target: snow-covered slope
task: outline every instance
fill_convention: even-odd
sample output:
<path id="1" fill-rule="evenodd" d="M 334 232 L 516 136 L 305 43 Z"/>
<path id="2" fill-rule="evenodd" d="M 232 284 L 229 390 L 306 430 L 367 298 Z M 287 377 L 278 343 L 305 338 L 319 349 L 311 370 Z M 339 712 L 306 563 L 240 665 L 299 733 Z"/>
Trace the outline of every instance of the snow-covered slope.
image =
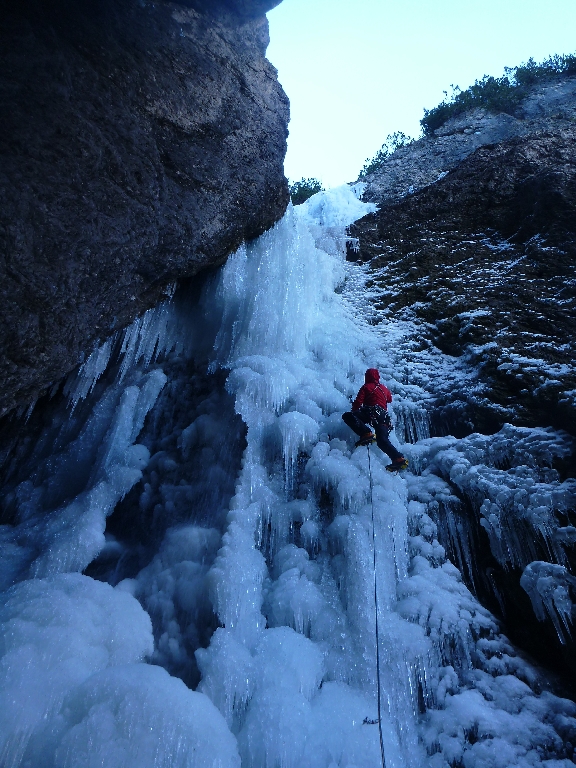
<path id="1" fill-rule="evenodd" d="M 4 585 L 0 650 L 0 763 L 7 766 L 61 767 L 336 768 L 443 766 L 571 766 L 576 727 L 576 704 L 553 693 L 549 679 L 511 646 L 493 615 L 479 603 L 462 579 L 474 579 L 474 556 L 455 490 L 471 500 L 503 558 L 526 564 L 525 586 L 539 611 L 555 614 L 561 632 L 570 624 L 569 576 L 560 562 L 563 537 L 555 516 L 574 488 L 545 467 L 569 448 L 562 432 L 506 427 L 494 436 L 429 437 L 430 384 L 436 375 L 468 375 L 436 351 L 417 358 L 409 326 L 371 323 L 364 268 L 345 262 L 346 226 L 370 209 L 356 198 L 361 189 L 346 187 L 316 196 L 287 214 L 270 232 L 238 251 L 198 295 L 180 290 L 172 301 L 151 312 L 112 346 L 96 351 L 67 388 L 67 413 L 54 405 L 52 422 L 40 439 L 25 431 L 5 472 L 5 526 L 0 528 Z M 402 477 L 385 472 L 387 458 L 376 448 L 357 448 L 341 417 L 369 367 L 377 367 L 394 393 L 396 436 L 412 465 Z M 548 541 L 559 563 L 547 566 L 533 562 L 526 529 Z"/>

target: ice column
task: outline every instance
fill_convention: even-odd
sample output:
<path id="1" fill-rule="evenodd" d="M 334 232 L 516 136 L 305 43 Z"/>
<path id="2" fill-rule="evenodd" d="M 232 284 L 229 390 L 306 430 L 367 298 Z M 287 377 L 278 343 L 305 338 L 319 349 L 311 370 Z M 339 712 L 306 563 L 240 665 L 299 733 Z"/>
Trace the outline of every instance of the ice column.
<path id="1" fill-rule="evenodd" d="M 378 765 L 380 760 L 376 719 L 375 652 L 371 527 L 371 500 L 366 451 L 352 453 L 353 436 L 341 419 L 368 366 L 383 357 L 376 336 L 338 288 L 345 284 L 348 267 L 345 261 L 346 225 L 373 209 L 359 201 L 360 188 L 345 187 L 312 197 L 306 204 L 290 209 L 273 230 L 235 253 L 223 270 L 217 296 L 224 317 L 216 344 L 216 364 L 230 369 L 227 387 L 236 397 L 236 407 L 248 427 L 248 443 L 223 545 L 210 574 L 214 602 L 221 624 L 208 649 L 196 652 L 203 679 L 199 687 L 213 699 L 237 736 L 243 764 L 256 768 L 293 767 L 327 768 L 332 764 Z M 406 498 L 402 481 L 382 470 L 387 460 L 376 449 L 373 456 L 374 501 L 377 523 L 382 653 L 385 661 L 382 677 L 388 767 L 421 765 L 415 723 L 414 668 L 428 649 L 421 631 L 393 613 L 398 582 L 407 576 Z"/>

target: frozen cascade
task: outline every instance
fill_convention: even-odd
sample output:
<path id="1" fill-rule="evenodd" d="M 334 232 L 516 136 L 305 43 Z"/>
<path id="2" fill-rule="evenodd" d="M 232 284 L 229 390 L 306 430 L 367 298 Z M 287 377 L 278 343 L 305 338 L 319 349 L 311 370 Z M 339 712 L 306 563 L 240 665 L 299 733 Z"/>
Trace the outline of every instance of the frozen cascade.
<path id="1" fill-rule="evenodd" d="M 161 668 L 143 662 L 172 662 L 152 631 L 153 601 L 145 599 L 152 590 L 158 604 L 162 602 L 168 579 L 160 567 L 163 555 L 180 569 L 180 591 L 184 582 L 194 601 L 193 580 L 202 582 L 202 565 L 191 560 L 218 546 L 217 532 L 192 530 L 168 531 L 164 545 L 154 562 L 143 570 L 137 586 L 125 581 L 118 589 L 80 573 L 99 555 L 105 558 L 123 548 L 106 529 L 106 519 L 147 471 L 154 473 L 163 462 L 157 451 L 151 462 L 149 449 L 139 439 L 146 418 L 165 390 L 173 386 L 159 366 L 152 364 L 156 355 L 170 351 L 186 359 L 190 345 L 201 348 L 189 326 L 194 324 L 189 311 L 164 303 L 96 350 L 64 386 L 64 402 L 53 412 L 51 422 L 40 436 L 23 434 L 5 465 L 2 511 L 6 523 L 0 526 L 2 597 L 0 608 L 0 761 L 1 767 L 86 768 L 97 763 L 110 768 L 170 768 L 178 767 L 227 768 L 240 765 L 236 743 L 219 712 L 210 701 Z M 133 596 L 138 585 L 148 614 Z M 202 422 L 205 431 L 211 430 L 206 407 Z M 184 453 L 193 441 L 193 436 L 184 434 Z M 215 397 L 211 410 L 222 408 L 221 398 Z M 199 461 L 201 471 L 213 480 L 209 470 Z M 66 402 L 70 403 L 68 417 L 64 416 Z M 168 478 L 168 461 L 162 471 Z"/>
<path id="2" fill-rule="evenodd" d="M 269 232 L 232 256 L 198 301 L 180 296 L 143 317 L 119 338 L 95 351 L 66 389 L 75 407 L 69 422 L 56 419 L 53 433 L 28 450 L 28 462 L 7 486 L 6 506 L 12 522 L 0 527 L 4 592 L 0 616 L 0 765 L 60 768 L 165 768 L 372 768 L 381 764 L 377 724 L 371 514 L 375 510 L 384 743 L 387 768 L 494 768 L 571 765 L 576 728 L 576 705 L 547 691 L 542 675 L 512 649 L 493 616 L 472 595 L 438 539 L 441 532 L 453 542 L 458 567 L 471 570 L 472 546 L 464 525 L 455 523 L 462 497 L 472 502 L 502 563 L 526 568 L 523 582 L 541 616 L 558 611 L 563 632 L 571 624 L 571 580 L 562 558 L 571 531 L 560 534 L 555 513 L 569 507 L 573 487 L 560 482 L 551 463 L 572 449 L 562 433 L 506 427 L 496 436 L 430 438 L 425 370 L 420 366 L 417 385 L 393 355 L 402 329 L 369 324 L 361 267 L 345 263 L 346 226 L 371 208 L 358 200 L 361 188 L 345 187 L 317 195 L 293 210 Z M 372 495 L 366 449 L 358 449 L 341 416 L 370 366 L 378 367 L 394 394 L 396 432 L 415 471 L 401 478 L 384 471 L 387 458 L 372 448 Z M 514 520 L 541 536 L 553 563 L 540 562 Z M 116 509 L 142 536 L 132 546 L 120 524 L 105 531 L 106 517 Z M 79 573 L 89 565 L 98 579 Z M 203 364 L 212 376 L 196 373 Z"/>
<path id="3" fill-rule="evenodd" d="M 217 703 L 237 737 L 244 765 L 263 766 L 379 765 L 375 730 L 365 723 L 374 719 L 374 613 L 367 597 L 371 590 L 370 514 L 366 451 L 351 451 L 351 437 L 339 420 L 367 365 L 378 364 L 395 392 L 397 432 L 413 441 L 446 449 L 448 445 L 430 437 L 424 397 L 415 398 L 415 387 L 401 384 L 379 333 L 360 318 L 357 292 L 333 292 L 345 277 L 341 211 L 333 218 L 331 210 L 350 189 L 316 197 L 293 211 L 272 231 L 226 264 L 219 289 L 224 306 L 216 361 L 230 369 L 228 384 L 248 429 L 248 444 L 223 546 L 211 571 L 213 598 L 221 623 L 208 649 L 196 651 L 204 678 L 199 686 Z M 377 511 L 377 531 L 386 721 L 386 765 L 536 765 L 559 749 L 567 722 L 551 714 L 549 694 L 535 695 L 529 685 L 538 690 L 537 674 L 515 654 L 494 620 L 469 593 L 436 538 L 436 527 L 420 501 L 407 502 L 406 484 L 382 470 L 387 460 L 374 450 L 374 499 Z M 329 690 L 333 728 L 319 716 Z M 568 717 L 574 718 L 573 704 L 555 698 Z M 266 638 L 281 628 L 282 646 Z M 351 702 L 364 701 L 364 719 Z M 462 566 L 470 557 L 469 545 L 461 555 Z M 284 275 L 285 290 L 279 293 L 278 275 Z M 315 646 L 323 651 L 323 665 L 313 652 Z M 448 491 L 447 505 L 459 501 Z M 501 439 L 500 455 L 510 449 Z"/>

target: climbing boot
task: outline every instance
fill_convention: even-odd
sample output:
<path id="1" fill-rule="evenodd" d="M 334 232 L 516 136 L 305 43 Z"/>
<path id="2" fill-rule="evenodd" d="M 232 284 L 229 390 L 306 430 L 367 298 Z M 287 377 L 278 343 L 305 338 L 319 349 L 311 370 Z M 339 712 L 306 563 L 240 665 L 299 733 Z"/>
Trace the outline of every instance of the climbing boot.
<path id="1" fill-rule="evenodd" d="M 372 432 L 366 432 L 356 443 L 356 447 L 363 446 L 368 446 L 376 441 L 376 435 Z"/>
<path id="2" fill-rule="evenodd" d="M 403 457 L 399 457 L 399 458 L 395 460 L 390 464 L 386 466 L 386 469 L 391 472 L 397 472 L 403 470 L 407 468 L 409 463 L 407 459 Z"/>

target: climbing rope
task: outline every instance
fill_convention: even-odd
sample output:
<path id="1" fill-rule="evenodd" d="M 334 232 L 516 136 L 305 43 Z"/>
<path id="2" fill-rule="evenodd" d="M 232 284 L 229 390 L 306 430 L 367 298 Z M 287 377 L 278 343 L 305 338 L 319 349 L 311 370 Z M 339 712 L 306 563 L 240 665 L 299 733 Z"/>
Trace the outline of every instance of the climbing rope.
<path id="1" fill-rule="evenodd" d="M 375 524 L 372 471 L 371 466 L 370 445 L 367 446 L 368 456 L 368 464 L 371 502 L 372 533 L 373 555 L 374 587 L 375 621 L 376 651 L 377 700 L 377 704 L 378 722 L 382 768 L 386 768 L 384 745 L 382 727 L 381 704 L 380 658 L 379 625 L 378 595 L 377 590 L 377 575 Z"/>

